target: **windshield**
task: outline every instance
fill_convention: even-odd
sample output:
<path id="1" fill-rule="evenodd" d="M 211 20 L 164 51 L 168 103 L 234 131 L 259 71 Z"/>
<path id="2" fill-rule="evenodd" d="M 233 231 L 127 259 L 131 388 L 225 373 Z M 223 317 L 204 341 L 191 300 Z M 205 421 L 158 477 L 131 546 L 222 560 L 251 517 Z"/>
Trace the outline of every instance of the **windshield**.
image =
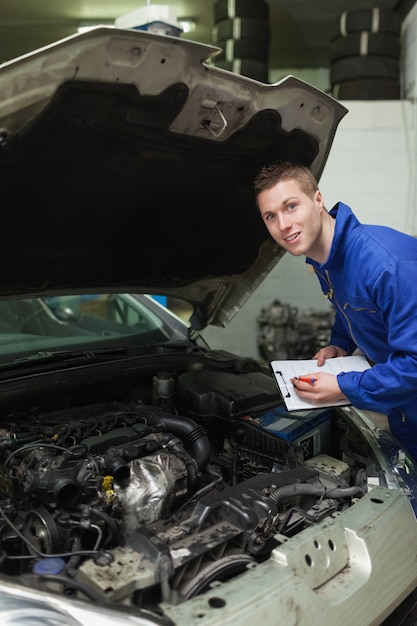
<path id="1" fill-rule="evenodd" d="M 51 352 L 61 350 L 125 347 L 138 347 L 156 343 L 187 339 L 187 325 L 149 296 L 125 294 L 101 294 L 99 295 L 85 295 L 57 296 L 0 301 L 0 362 L 7 362 L 15 358 L 36 354 L 42 351 Z"/>

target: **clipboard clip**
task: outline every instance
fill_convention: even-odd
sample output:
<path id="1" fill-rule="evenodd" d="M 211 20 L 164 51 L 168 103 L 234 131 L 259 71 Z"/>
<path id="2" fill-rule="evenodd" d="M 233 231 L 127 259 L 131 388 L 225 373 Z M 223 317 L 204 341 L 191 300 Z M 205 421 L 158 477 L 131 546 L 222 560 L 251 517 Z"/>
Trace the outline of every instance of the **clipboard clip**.
<path id="1" fill-rule="evenodd" d="M 282 372 L 283 371 L 275 370 L 275 374 L 281 377 L 283 386 L 284 386 L 287 392 L 284 397 L 288 398 L 292 396 L 291 395 L 288 389 L 288 387 L 285 379 Z"/>

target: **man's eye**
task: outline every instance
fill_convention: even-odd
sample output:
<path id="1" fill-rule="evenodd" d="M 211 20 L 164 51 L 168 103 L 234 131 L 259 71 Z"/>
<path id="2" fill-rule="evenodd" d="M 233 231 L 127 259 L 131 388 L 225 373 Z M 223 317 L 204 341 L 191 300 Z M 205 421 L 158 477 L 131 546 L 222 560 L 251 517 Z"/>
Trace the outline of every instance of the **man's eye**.
<path id="1" fill-rule="evenodd" d="M 288 205 L 287 206 L 288 210 L 294 210 L 296 208 L 296 204 L 292 203 Z"/>

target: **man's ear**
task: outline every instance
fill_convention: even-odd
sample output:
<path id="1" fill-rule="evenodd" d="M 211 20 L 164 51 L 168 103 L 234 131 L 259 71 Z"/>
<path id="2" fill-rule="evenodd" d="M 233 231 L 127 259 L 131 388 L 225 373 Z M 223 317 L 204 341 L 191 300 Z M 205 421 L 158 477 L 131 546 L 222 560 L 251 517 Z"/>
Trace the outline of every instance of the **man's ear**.
<path id="1" fill-rule="evenodd" d="M 322 195 L 319 189 L 315 191 L 314 199 L 319 208 L 324 208 L 324 204 Z"/>

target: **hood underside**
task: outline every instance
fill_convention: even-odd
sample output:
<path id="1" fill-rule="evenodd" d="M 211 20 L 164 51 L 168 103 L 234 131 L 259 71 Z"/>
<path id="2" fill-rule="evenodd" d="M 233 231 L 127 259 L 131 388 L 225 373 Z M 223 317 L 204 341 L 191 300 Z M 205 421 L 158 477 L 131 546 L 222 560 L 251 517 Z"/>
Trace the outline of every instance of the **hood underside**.
<path id="1" fill-rule="evenodd" d="M 102 27 L 62 41 L 0 66 L 1 101 L 0 106 L 3 265 L 0 276 L 1 296 L 120 291 L 157 293 L 185 299 L 194 305 L 193 326 L 201 328 L 208 323 L 225 325 L 284 253 L 270 238 L 258 214 L 253 195 L 253 179 L 262 165 L 278 159 L 297 161 L 307 165 L 319 180 L 337 127 L 347 110 L 327 95 L 291 76 L 275 85 L 267 85 L 210 66 L 208 59 L 219 50 L 189 41 L 141 32 Z"/>

